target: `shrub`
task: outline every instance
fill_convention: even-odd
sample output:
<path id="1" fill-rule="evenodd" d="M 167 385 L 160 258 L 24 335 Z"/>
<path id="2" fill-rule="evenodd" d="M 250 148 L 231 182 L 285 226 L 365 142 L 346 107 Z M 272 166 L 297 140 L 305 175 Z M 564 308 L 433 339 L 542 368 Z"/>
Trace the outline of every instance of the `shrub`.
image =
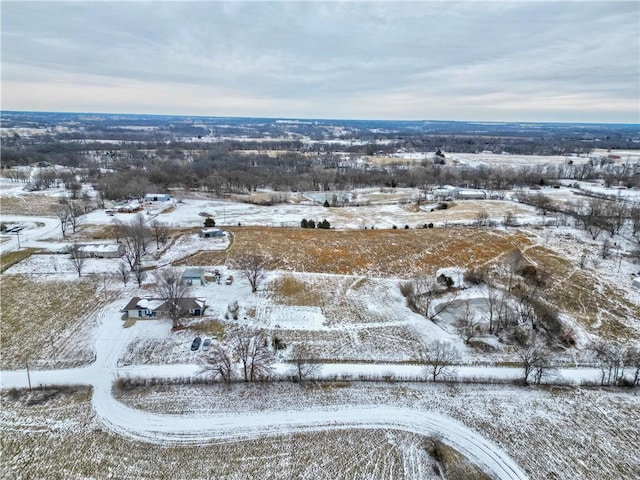
<path id="1" fill-rule="evenodd" d="M 464 281 L 471 284 L 476 285 L 480 285 L 486 283 L 487 272 L 483 269 L 472 269 L 466 271 L 464 275 Z"/>

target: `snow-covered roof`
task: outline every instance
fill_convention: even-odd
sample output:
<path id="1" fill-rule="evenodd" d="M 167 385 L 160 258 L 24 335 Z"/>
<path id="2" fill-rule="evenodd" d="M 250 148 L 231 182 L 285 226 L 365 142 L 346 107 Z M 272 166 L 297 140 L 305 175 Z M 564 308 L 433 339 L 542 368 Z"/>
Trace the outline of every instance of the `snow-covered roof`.
<path id="1" fill-rule="evenodd" d="M 164 303 L 163 300 L 159 299 L 145 298 L 141 298 L 137 303 L 137 307 L 141 309 L 154 310 L 156 309 Z"/>
<path id="2" fill-rule="evenodd" d="M 219 228 L 215 227 L 209 227 L 207 228 L 202 228 L 201 231 L 203 233 L 214 233 L 222 231 Z"/>
<path id="3" fill-rule="evenodd" d="M 187 268 L 183 274 L 183 278 L 199 278 L 203 276 L 204 274 L 204 269 L 200 268 Z"/>
<path id="4" fill-rule="evenodd" d="M 94 252 L 98 253 L 103 252 L 110 252 L 117 253 L 122 246 L 119 244 L 87 244 L 78 246 L 77 250 L 83 252 Z"/>

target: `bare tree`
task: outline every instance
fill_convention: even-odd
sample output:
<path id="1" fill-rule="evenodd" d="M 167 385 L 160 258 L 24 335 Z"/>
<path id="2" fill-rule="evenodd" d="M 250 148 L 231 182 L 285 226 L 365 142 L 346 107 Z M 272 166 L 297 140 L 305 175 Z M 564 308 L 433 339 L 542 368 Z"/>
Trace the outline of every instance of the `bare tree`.
<path id="1" fill-rule="evenodd" d="M 81 223 L 81 217 L 84 213 L 84 211 L 80 204 L 72 201 L 67 203 L 67 207 L 68 221 L 73 233 L 77 233 L 77 230 Z"/>
<path id="2" fill-rule="evenodd" d="M 135 278 L 139 288 L 142 286 L 142 282 L 146 279 L 147 275 L 147 273 L 139 263 L 134 265 L 132 270 L 130 271 L 134 274 L 134 278 Z"/>
<path id="3" fill-rule="evenodd" d="M 488 225 L 489 221 L 489 215 L 488 211 L 484 208 L 480 208 L 475 215 L 474 224 L 477 227 L 483 227 Z"/>
<path id="4" fill-rule="evenodd" d="M 548 366 L 548 351 L 542 344 L 534 339 L 531 339 L 523 345 L 516 348 L 516 353 L 520 360 L 523 370 L 522 380 L 524 385 L 529 385 L 529 379 L 532 373 L 534 374 L 534 380 L 536 384 L 540 383 L 545 371 Z"/>
<path id="5" fill-rule="evenodd" d="M 637 235 L 640 231 L 640 205 L 636 204 L 629 208 L 628 212 L 628 216 L 631 222 L 632 235 Z"/>
<path id="6" fill-rule="evenodd" d="M 272 374 L 272 366 L 275 359 L 269 348 L 267 339 L 262 331 L 252 335 L 248 330 L 242 329 L 238 329 L 231 334 L 230 344 L 234 355 L 238 358 L 241 363 L 244 381 L 251 382 L 267 378 Z"/>
<path id="7" fill-rule="evenodd" d="M 141 262 L 142 257 L 146 250 L 146 245 L 148 233 L 148 230 L 145 224 L 143 215 L 138 213 L 130 222 L 124 226 L 125 232 L 123 238 L 125 249 L 125 258 L 132 270 L 135 266 Z"/>
<path id="8" fill-rule="evenodd" d="M 423 347 L 423 351 L 424 359 L 427 364 L 425 370 L 434 383 L 439 378 L 450 376 L 455 373 L 455 363 L 460 359 L 457 351 L 450 343 L 439 340 L 437 340 Z"/>
<path id="9" fill-rule="evenodd" d="M 211 376 L 215 379 L 219 379 L 226 383 L 230 383 L 233 379 L 235 375 L 234 366 L 235 364 L 232 353 L 226 345 L 216 345 L 211 348 L 208 356 L 205 359 L 202 366 L 202 372 Z"/>
<path id="10" fill-rule="evenodd" d="M 118 265 L 118 273 L 120 277 L 123 281 L 125 287 L 126 286 L 131 272 L 127 264 L 121 261 Z"/>
<path id="11" fill-rule="evenodd" d="M 156 248 L 159 249 L 159 245 L 165 242 L 168 236 L 168 229 L 167 225 L 163 223 L 156 219 L 154 219 L 150 224 L 151 229 L 151 233 L 156 243 Z"/>
<path id="12" fill-rule="evenodd" d="M 168 268 L 154 272 L 154 276 L 156 283 L 156 294 L 164 301 L 162 309 L 173 322 L 173 328 L 180 327 L 180 321 L 186 313 L 184 306 L 184 299 L 189 290 L 187 285 L 183 282 L 180 273 L 176 270 L 172 268 Z"/>
<path id="13" fill-rule="evenodd" d="M 443 287 L 433 280 L 431 276 L 424 274 L 418 274 L 409 281 L 400 284 L 401 293 L 405 296 L 408 306 L 414 311 L 423 315 L 430 320 L 434 320 L 439 315 L 443 313 L 455 304 L 458 294 L 458 290 Z"/>
<path id="14" fill-rule="evenodd" d="M 494 327 L 493 323 L 498 303 L 498 290 L 488 283 L 487 288 L 487 294 L 485 299 L 487 307 L 488 312 L 489 328 L 489 332 L 491 335 L 494 331 Z"/>
<path id="15" fill-rule="evenodd" d="M 554 206 L 553 202 L 550 197 L 547 196 L 540 192 L 537 192 L 534 196 L 530 197 L 530 204 L 534 206 L 539 213 L 544 217 Z"/>
<path id="16" fill-rule="evenodd" d="M 297 381 L 301 383 L 319 373 L 322 366 L 315 361 L 314 355 L 308 346 L 304 344 L 299 344 L 294 347 L 292 352 L 293 372 L 297 379 Z"/>
<path id="17" fill-rule="evenodd" d="M 620 344 L 616 342 L 607 343 L 603 341 L 592 344 L 591 349 L 595 353 L 596 362 L 601 371 L 601 385 L 618 385 L 623 381 L 624 377 L 625 362 L 627 358 L 627 353 L 624 347 Z"/>
<path id="18" fill-rule="evenodd" d="M 78 252 L 78 245 L 74 244 L 71 248 L 70 255 L 70 260 L 73 268 L 77 273 L 80 278 L 83 269 L 85 260 L 83 256 Z"/>
<path id="19" fill-rule="evenodd" d="M 242 274 L 249 282 L 253 293 L 257 292 L 259 287 L 266 277 L 266 271 L 265 267 L 266 263 L 264 257 L 253 254 L 243 256 L 238 259 L 238 264 Z"/>
<path id="20" fill-rule="evenodd" d="M 472 313 L 468 300 L 465 304 L 465 307 L 459 319 L 459 323 L 462 330 L 465 341 L 468 344 L 471 339 L 479 332 L 480 324 L 473 311 Z"/>
<path id="21" fill-rule="evenodd" d="M 625 362 L 628 367 L 632 370 L 633 379 L 631 385 L 634 386 L 640 385 L 640 345 L 634 347 L 628 347 L 626 353 L 625 358 Z"/>
<path id="22" fill-rule="evenodd" d="M 59 220 L 62 233 L 62 236 L 65 237 L 66 235 L 66 231 L 69 225 L 68 210 L 65 204 L 61 204 L 55 206 L 53 210 L 56 216 Z"/>
<path id="23" fill-rule="evenodd" d="M 120 219 L 114 218 L 111 223 L 111 230 L 114 236 L 115 241 L 119 243 L 123 235 L 125 235 L 126 230 L 126 226 L 124 224 Z"/>

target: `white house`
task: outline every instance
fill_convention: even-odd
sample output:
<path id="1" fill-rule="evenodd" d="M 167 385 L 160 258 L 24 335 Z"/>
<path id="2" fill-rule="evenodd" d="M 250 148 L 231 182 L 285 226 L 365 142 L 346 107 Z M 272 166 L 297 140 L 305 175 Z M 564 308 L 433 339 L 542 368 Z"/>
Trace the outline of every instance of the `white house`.
<path id="1" fill-rule="evenodd" d="M 224 232 L 220 229 L 215 227 L 211 227 L 207 228 L 202 228 L 199 233 L 200 238 L 209 238 L 222 237 L 224 236 Z"/>
<path id="2" fill-rule="evenodd" d="M 170 199 L 170 195 L 168 194 L 164 194 L 150 193 L 145 195 L 144 200 L 145 203 L 153 203 L 169 201 Z"/>
<path id="3" fill-rule="evenodd" d="M 136 318 L 152 318 L 156 317 L 159 308 L 165 302 L 161 299 L 145 297 L 147 298 L 135 297 L 121 310 L 127 318 L 131 317 Z"/>
<path id="4" fill-rule="evenodd" d="M 633 280 L 632 285 L 637 288 L 640 289 L 640 277 L 635 277 Z"/>
<path id="5" fill-rule="evenodd" d="M 108 244 L 91 244 L 73 245 L 71 248 L 71 252 L 75 251 L 78 257 L 83 258 L 118 258 L 122 256 L 125 250 L 123 245 L 118 243 L 110 243 Z"/>
<path id="6" fill-rule="evenodd" d="M 139 297 L 135 297 L 121 310 L 126 318 L 153 318 L 162 315 L 165 303 L 162 299 L 147 297 L 143 298 Z M 196 316 L 202 316 L 206 307 L 206 298 L 184 298 L 179 301 L 181 310 L 185 315 Z"/>

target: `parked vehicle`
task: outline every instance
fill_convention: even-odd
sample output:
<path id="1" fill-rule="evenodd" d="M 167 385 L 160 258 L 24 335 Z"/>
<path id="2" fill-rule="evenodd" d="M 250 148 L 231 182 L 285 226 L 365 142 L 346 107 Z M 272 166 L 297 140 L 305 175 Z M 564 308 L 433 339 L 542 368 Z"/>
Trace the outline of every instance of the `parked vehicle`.
<path id="1" fill-rule="evenodd" d="M 231 285 L 233 282 L 233 276 L 231 275 L 229 276 L 228 276 L 225 283 L 227 284 L 225 285 Z"/>
<path id="2" fill-rule="evenodd" d="M 191 345 L 191 350 L 193 351 L 197 351 L 199 348 L 201 343 L 201 339 L 200 337 L 196 337 L 193 341 Z"/>
<path id="3" fill-rule="evenodd" d="M 202 350 L 204 351 L 208 351 L 210 348 L 211 341 L 209 338 L 205 338 L 202 344 Z"/>

